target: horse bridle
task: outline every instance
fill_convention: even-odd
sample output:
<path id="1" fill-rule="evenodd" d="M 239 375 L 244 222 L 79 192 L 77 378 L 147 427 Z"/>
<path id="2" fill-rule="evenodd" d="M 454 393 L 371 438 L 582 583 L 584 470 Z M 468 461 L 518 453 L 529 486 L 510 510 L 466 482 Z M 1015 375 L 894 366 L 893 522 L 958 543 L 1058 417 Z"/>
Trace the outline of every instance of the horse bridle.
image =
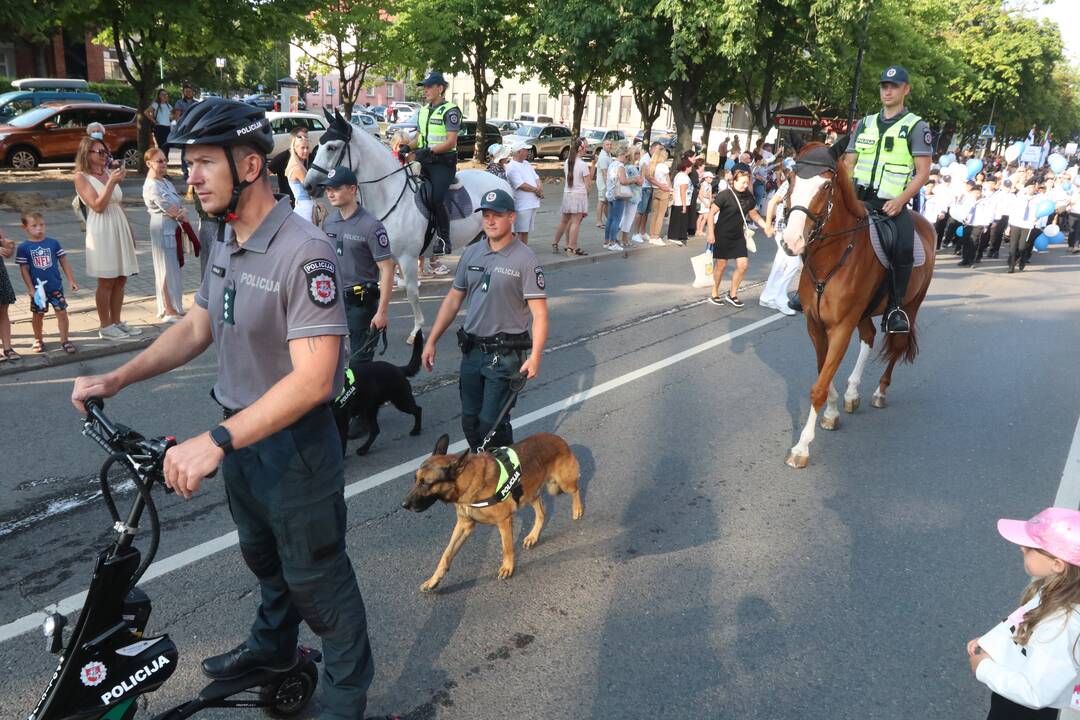
<path id="1" fill-rule="evenodd" d="M 360 204 L 363 205 L 362 186 L 368 184 L 375 184 L 396 174 L 404 171 L 406 176 L 398 196 L 394 203 L 382 217 L 378 218 L 379 222 L 383 222 L 396 210 L 405 194 L 406 190 L 412 185 L 415 193 L 417 186 L 416 175 L 410 170 L 409 163 L 404 163 L 401 167 L 373 180 L 358 180 L 357 184 L 360 195 Z M 337 167 L 343 158 L 349 167 L 352 168 L 351 139 L 353 129 L 351 124 L 346 123 L 347 131 L 342 139 L 343 146 L 331 167 Z M 328 177 L 330 172 L 313 161 L 309 168 L 319 172 Z M 331 135 L 331 140 L 340 139 Z"/>

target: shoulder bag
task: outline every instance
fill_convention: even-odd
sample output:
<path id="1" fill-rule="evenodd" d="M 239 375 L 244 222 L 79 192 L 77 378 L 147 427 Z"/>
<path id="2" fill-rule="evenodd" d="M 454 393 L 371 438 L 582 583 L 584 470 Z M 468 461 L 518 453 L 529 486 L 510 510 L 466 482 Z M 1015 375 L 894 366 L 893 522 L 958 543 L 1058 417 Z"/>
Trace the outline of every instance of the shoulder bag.
<path id="1" fill-rule="evenodd" d="M 733 189 L 729 188 L 735 200 L 736 205 L 740 212 L 743 222 L 743 229 L 744 237 L 747 248 L 750 252 L 756 253 L 756 242 L 754 239 L 754 231 L 748 225 L 745 213 L 743 211 L 738 196 Z"/>

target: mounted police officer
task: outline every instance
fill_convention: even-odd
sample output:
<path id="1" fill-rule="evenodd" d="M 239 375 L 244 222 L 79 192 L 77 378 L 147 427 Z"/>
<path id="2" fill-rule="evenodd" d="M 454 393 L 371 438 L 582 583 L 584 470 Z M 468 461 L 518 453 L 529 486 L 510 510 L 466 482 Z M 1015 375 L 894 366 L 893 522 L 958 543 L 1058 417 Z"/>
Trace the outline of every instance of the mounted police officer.
<path id="1" fill-rule="evenodd" d="M 342 388 L 346 322 L 338 275 L 338 255 L 323 233 L 294 214 L 287 199 L 276 202 L 265 170 L 274 139 L 262 110 L 237 101 L 210 98 L 189 110 L 174 128 L 168 141 L 185 148 L 191 183 L 205 210 L 229 223 L 232 233 L 221 233 L 209 249 L 208 270 L 196 295 L 196 307 L 132 360 L 106 375 L 77 378 L 71 399 L 78 409 L 87 397 L 110 397 L 125 387 L 177 368 L 215 344 L 219 374 L 211 394 L 224 410 L 222 423 L 168 450 L 164 465 L 166 484 L 188 499 L 220 465 L 243 559 L 260 582 L 260 604 L 247 640 L 232 651 L 203 660 L 203 673 L 214 679 L 238 678 L 258 669 L 285 670 L 296 664 L 299 623 L 303 619 L 323 640 L 326 676 L 322 718 L 361 720 L 373 671 L 363 602 L 345 546 L 346 512 L 343 490 L 343 459 L 328 401 Z"/>
<path id="2" fill-rule="evenodd" d="M 906 69 L 892 65 L 881 74 L 879 88 L 883 110 L 859 121 L 848 145 L 846 162 L 854 177 L 861 198 L 874 209 L 892 218 L 897 233 L 896 244 L 891 260 L 889 301 L 882 322 L 882 330 L 887 333 L 907 333 L 910 329 L 909 319 L 902 308 L 914 260 L 914 225 L 906 205 L 916 196 L 929 177 L 932 152 L 932 137 L 926 121 L 905 108 L 905 99 L 911 90 Z"/>
<path id="3" fill-rule="evenodd" d="M 515 218 L 513 198 L 504 190 L 492 190 L 484 195 L 478 212 L 483 212 L 483 228 L 486 238 L 467 247 L 460 258 L 452 287 L 441 306 L 422 356 L 423 365 L 430 371 L 434 368 L 437 342 L 453 321 L 463 303 L 467 306 L 464 323 L 457 335 L 462 352 L 459 386 L 462 406 L 462 428 L 471 449 L 476 450 L 498 419 L 499 414 L 511 394 L 511 377 L 519 372 L 531 379 L 537 376 L 548 331 L 548 313 L 543 270 L 534 252 L 514 237 L 512 229 Z M 508 412 L 500 422 L 490 442 L 496 446 L 508 446 L 514 441 Z M 526 350 L 532 351 L 527 359 L 522 358 Z"/>
<path id="4" fill-rule="evenodd" d="M 388 234 L 382 222 L 358 205 L 358 183 L 354 172 L 346 166 L 339 166 L 330 172 L 322 185 L 333 208 L 324 221 L 323 228 L 334 247 L 338 258 L 350 340 L 350 356 L 347 365 L 355 371 L 357 365 L 373 360 L 375 343 L 367 344 L 371 331 L 385 330 L 388 325 L 388 307 L 393 286 L 394 260 L 390 251 Z"/>
<path id="5" fill-rule="evenodd" d="M 449 248 L 449 215 L 444 203 L 448 189 L 455 176 L 457 159 L 457 139 L 462 123 L 461 111 L 456 104 L 445 99 L 444 95 L 448 84 L 441 72 L 431 72 L 420 82 L 427 102 L 417 114 L 418 131 L 414 142 L 400 145 L 399 154 L 403 160 L 409 151 L 415 151 L 415 159 L 420 163 L 423 175 L 427 177 L 430 183 L 429 204 L 434 215 L 436 234 L 434 245 L 436 252 L 447 252 Z"/>

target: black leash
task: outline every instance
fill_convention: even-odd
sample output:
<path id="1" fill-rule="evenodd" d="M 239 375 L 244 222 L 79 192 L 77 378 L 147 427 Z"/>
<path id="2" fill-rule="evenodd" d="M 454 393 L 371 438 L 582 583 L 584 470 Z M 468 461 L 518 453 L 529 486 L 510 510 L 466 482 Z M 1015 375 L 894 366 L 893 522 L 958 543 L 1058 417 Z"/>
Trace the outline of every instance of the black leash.
<path id="1" fill-rule="evenodd" d="M 379 343 L 380 337 L 382 341 L 382 351 L 378 353 L 380 356 L 386 353 L 388 346 L 386 328 L 382 328 L 370 333 L 364 343 L 350 354 L 350 361 L 358 355 L 369 353 L 374 355 Z"/>
<path id="2" fill-rule="evenodd" d="M 518 395 L 524 388 L 528 378 L 526 374 L 518 372 L 509 377 L 511 392 L 499 413 L 495 421 L 487 433 L 477 450 L 477 453 L 484 452 L 487 445 L 495 433 L 497 429 L 516 400 Z"/>

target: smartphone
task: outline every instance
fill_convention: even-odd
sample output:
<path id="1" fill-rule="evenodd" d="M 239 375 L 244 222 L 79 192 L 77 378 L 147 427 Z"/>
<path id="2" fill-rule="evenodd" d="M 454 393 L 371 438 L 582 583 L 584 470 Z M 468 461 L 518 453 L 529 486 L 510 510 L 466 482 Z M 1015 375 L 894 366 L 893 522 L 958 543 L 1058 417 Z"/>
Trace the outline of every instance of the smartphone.
<path id="1" fill-rule="evenodd" d="M 121 167 L 120 161 L 116 159 L 110 158 L 107 162 L 107 169 L 113 170 L 117 169 Z"/>

